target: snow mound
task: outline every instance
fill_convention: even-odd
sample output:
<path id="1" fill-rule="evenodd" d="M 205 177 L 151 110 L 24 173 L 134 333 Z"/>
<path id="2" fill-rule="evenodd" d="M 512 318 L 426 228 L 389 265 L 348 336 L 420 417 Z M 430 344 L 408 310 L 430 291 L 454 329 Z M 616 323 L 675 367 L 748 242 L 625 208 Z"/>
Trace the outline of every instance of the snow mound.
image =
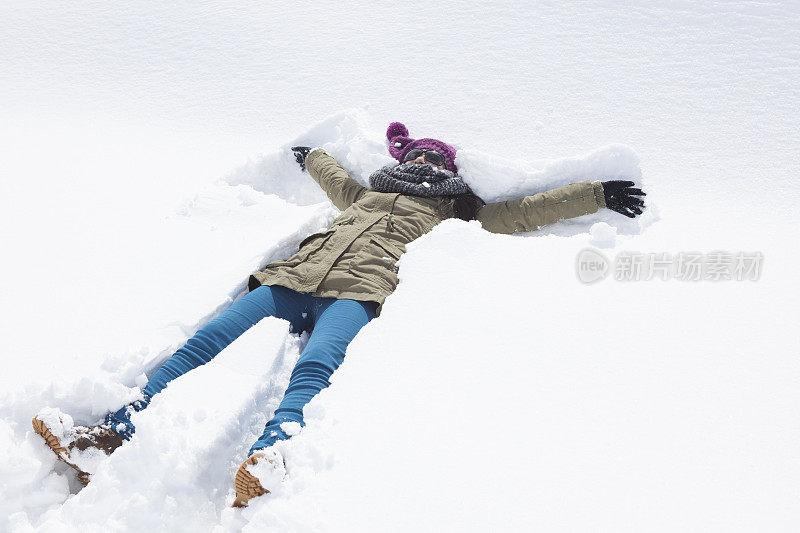
<path id="1" fill-rule="evenodd" d="M 646 187 L 643 180 L 638 157 L 632 149 L 623 145 L 610 145 L 580 156 L 548 160 L 505 160 L 470 148 L 458 150 L 456 161 L 460 173 L 476 194 L 487 202 L 500 202 L 535 194 L 583 180 L 602 181 L 621 179 L 633 181 L 640 187 Z M 647 198 L 648 207 L 641 216 L 631 219 L 608 209 L 603 209 L 595 213 L 563 221 L 539 230 L 534 234 L 540 236 L 552 234 L 566 236 L 585 232 L 595 223 L 602 222 L 614 227 L 621 234 L 638 234 L 658 219 L 657 212 L 651 198 Z"/>
<path id="2" fill-rule="evenodd" d="M 208 523 L 216 521 L 217 514 L 233 502 L 233 475 L 273 410 L 277 407 L 294 364 L 308 336 L 286 335 L 287 321 L 269 317 L 262 320 L 219 354 L 213 361 L 176 381 L 155 398 L 148 410 L 132 415 L 137 428 L 136 436 L 97 465 L 90 484 L 58 507 L 43 514 L 40 527 L 57 529 L 61 524 L 68 523 L 77 528 L 104 526 L 113 530 L 121 519 L 131 530 L 164 529 L 174 531 L 205 530 Z"/>
<path id="3" fill-rule="evenodd" d="M 307 173 L 301 171 L 291 151 L 292 146 L 321 146 L 338 161 L 350 176 L 365 186 L 369 186 L 368 177 L 379 167 L 397 162 L 389 155 L 383 139 L 383 132 L 372 127 L 368 116 L 361 110 L 347 110 L 324 119 L 304 133 L 275 151 L 252 160 L 247 164 L 224 178 L 224 182 L 233 185 L 247 185 L 266 194 L 274 194 L 290 202 L 302 205 L 325 201 L 325 194 Z M 612 145 L 599 148 L 585 155 L 543 160 L 506 160 L 472 148 L 458 149 L 456 161 L 460 174 L 477 195 L 488 203 L 509 200 L 535 194 L 583 180 L 600 181 L 623 179 L 634 181 L 640 186 L 644 186 L 638 155 L 630 148 L 623 145 Z M 555 234 L 570 235 L 587 231 L 593 223 L 602 222 L 615 227 L 620 234 L 638 234 L 658 218 L 652 200 L 648 199 L 648 208 L 642 216 L 633 220 L 609 210 L 561 222 L 538 231 L 537 235 Z"/>
<path id="4" fill-rule="evenodd" d="M 396 162 L 388 153 L 384 145 L 380 132 L 370 128 L 368 115 L 358 109 L 339 112 L 317 123 L 306 132 L 272 152 L 250 160 L 247 164 L 224 178 L 225 182 L 232 185 L 244 184 L 264 193 L 273 194 L 298 205 L 307 205 L 327 200 L 326 195 L 307 173 L 301 171 L 291 150 L 292 146 L 322 147 L 339 162 L 349 175 L 366 186 L 370 174 L 380 167 Z"/>

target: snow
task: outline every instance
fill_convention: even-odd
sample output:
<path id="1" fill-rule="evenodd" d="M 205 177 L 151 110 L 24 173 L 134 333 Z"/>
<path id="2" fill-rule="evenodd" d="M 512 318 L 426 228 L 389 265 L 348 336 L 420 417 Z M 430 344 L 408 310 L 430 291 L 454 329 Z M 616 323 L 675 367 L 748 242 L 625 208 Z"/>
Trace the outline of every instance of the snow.
<path id="1" fill-rule="evenodd" d="M 301 427 L 298 422 L 285 422 L 280 425 L 281 428 L 287 435 L 292 436 L 299 434 Z"/>
<path id="2" fill-rule="evenodd" d="M 792 3 L 741 2 L 646 4 L 536 2 L 493 11 L 476 2 L 400 6 L 323 2 L 303 7 L 200 2 L 194 5 L 3 5 L 0 56 L 0 198 L 3 370 L 0 384 L 0 530 L 341 531 L 410 530 L 658 530 L 793 531 L 800 525 L 798 318 L 797 142 L 798 6 Z M 580 180 L 633 179 L 647 191 L 648 211 L 633 220 L 607 210 L 528 233 L 511 236 L 489 234 L 477 222 L 447 221 L 409 246 L 399 265 L 400 285 L 377 318 L 360 331 L 330 386 L 305 408 L 306 426 L 278 447 L 287 475 L 279 484 L 268 468 L 255 468 L 271 491 L 244 509 L 232 509 L 234 474 L 275 407 L 307 337 L 289 334 L 287 322 L 267 317 L 207 365 L 172 383 L 146 410 L 133 415 L 138 434 L 108 458 L 100 460 L 86 489 L 31 430 L 30 417 L 41 412 L 63 426 L 89 424 L 141 396 L 138 388 L 179 345 L 244 292 L 249 272 L 292 253 L 304 237 L 327 226 L 337 211 L 294 160 L 290 146 L 324 146 L 359 182 L 392 160 L 385 147 L 384 130 L 395 119 L 407 125 L 413 138 L 437 137 L 459 148 L 456 164 L 471 187 L 487 201 L 501 201 Z M 765 260 L 759 281 L 578 281 L 575 259 L 587 248 L 610 258 L 621 252 L 760 251 Z"/>
<path id="3" fill-rule="evenodd" d="M 246 466 L 247 470 L 258 478 L 261 486 L 272 493 L 276 493 L 282 489 L 283 481 L 286 476 L 286 471 L 283 458 L 279 452 L 273 446 L 260 453 L 265 456 L 257 461 L 256 464 Z M 299 424 L 295 423 L 299 429 Z M 298 430 L 293 436 L 299 432 Z"/>
<path id="4" fill-rule="evenodd" d="M 45 407 L 36 414 L 37 418 L 43 422 L 49 429 L 52 434 L 65 446 L 72 440 L 67 440 L 67 436 L 74 427 L 74 419 L 67 413 L 63 413 L 54 408 Z"/>
<path id="5" fill-rule="evenodd" d="M 136 517 L 138 527 L 175 530 L 201 529 L 214 519 L 215 509 L 230 505 L 234 497 L 230 474 L 239 466 L 235 459 L 244 455 L 267 421 L 266 414 L 277 407 L 304 339 L 292 335 L 286 336 L 287 322 L 272 317 L 264 319 L 229 346 L 210 363 L 194 372 L 191 380 L 175 381 L 168 389 L 154 398 L 146 413 L 133 413 L 132 420 L 138 431 L 131 441 L 113 453 L 104 463 L 93 469 L 93 477 L 89 486 L 57 508 L 47 512 L 41 517 L 43 530 L 66 523 L 79 528 L 90 528 L 97 523 L 113 524 L 118 520 Z M 192 509 L 191 517 L 175 509 Z M 197 397 L 200 390 L 206 401 L 199 403 Z"/>
<path id="6" fill-rule="evenodd" d="M 597 222 L 590 227 L 589 231 L 592 238 L 588 243 L 594 246 L 601 248 L 613 248 L 616 242 L 617 228 L 605 222 Z"/>
<path id="7" fill-rule="evenodd" d="M 78 436 L 73 418 L 67 413 L 62 413 L 57 409 L 46 407 L 37 412 L 35 417 L 44 422 L 51 432 L 58 440 L 61 446 L 68 449 Z M 72 449 L 69 453 L 69 459 L 71 463 L 75 465 L 84 472 L 94 472 L 106 458 L 105 454 L 97 448 L 90 447 L 84 450 Z M 97 427 L 89 433 L 97 434 Z"/>

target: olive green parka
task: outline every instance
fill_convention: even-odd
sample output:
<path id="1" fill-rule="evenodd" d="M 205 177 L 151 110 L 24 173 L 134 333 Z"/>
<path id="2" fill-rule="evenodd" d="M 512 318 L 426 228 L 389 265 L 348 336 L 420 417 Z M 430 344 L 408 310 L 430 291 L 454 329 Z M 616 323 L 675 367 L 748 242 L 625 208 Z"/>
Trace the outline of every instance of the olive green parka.
<path id="1" fill-rule="evenodd" d="M 300 243 L 298 252 L 286 260 L 276 261 L 251 275 L 249 281 L 250 291 L 261 285 L 279 285 L 301 292 L 310 292 L 316 296 L 377 302 L 379 315 L 384 301 L 398 285 L 397 264 L 407 244 L 430 231 L 444 219 L 437 211 L 438 199 L 413 196 L 399 193 L 382 193 L 365 187 L 350 177 L 336 161 L 320 147 L 309 153 L 305 162 L 307 170 L 341 212 L 328 229 L 310 236 Z M 478 211 L 477 220 L 490 232 L 508 234 L 533 230 L 560 220 L 592 213 L 605 206 L 601 182 L 592 183 L 588 180 L 519 199 L 487 204 Z"/>

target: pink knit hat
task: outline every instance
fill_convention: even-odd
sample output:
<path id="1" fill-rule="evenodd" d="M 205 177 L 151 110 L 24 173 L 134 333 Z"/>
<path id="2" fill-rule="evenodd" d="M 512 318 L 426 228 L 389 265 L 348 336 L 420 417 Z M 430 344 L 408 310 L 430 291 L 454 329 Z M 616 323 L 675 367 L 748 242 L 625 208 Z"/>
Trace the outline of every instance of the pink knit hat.
<path id="1" fill-rule="evenodd" d="M 430 138 L 425 138 L 414 140 L 409 137 L 409 132 L 405 125 L 399 122 L 392 122 L 387 129 L 387 138 L 389 154 L 402 163 L 407 153 L 413 149 L 417 149 L 435 150 L 444 156 L 446 161 L 446 168 L 452 172 L 457 173 L 457 169 L 455 165 L 456 149 L 453 147 L 439 140 Z"/>

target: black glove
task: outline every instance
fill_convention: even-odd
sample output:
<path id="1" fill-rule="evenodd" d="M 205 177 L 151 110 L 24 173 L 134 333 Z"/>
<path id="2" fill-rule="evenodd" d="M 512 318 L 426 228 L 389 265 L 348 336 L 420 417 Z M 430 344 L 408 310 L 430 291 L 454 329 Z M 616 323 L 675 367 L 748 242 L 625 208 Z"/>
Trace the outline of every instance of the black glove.
<path id="1" fill-rule="evenodd" d="M 647 195 L 640 188 L 633 188 L 634 182 L 630 181 L 616 180 L 602 182 L 606 207 L 612 210 L 631 218 L 641 214 L 645 204 L 638 196 L 643 196 Z"/>
<path id="2" fill-rule="evenodd" d="M 305 164 L 305 160 L 311 149 L 310 147 L 298 146 L 290 148 L 294 153 L 296 161 L 300 166 L 302 171 L 306 170 Z"/>

